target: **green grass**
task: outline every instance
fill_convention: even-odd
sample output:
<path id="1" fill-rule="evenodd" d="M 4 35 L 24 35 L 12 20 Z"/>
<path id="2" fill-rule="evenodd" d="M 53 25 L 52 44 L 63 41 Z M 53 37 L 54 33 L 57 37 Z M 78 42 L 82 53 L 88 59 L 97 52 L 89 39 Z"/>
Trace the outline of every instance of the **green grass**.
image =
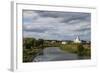
<path id="1" fill-rule="evenodd" d="M 81 45 L 83 46 L 83 50 L 81 51 L 82 48 L 81 47 L 79 52 L 78 44 L 66 44 L 62 45 L 62 43 L 60 46 L 61 50 L 66 51 L 64 52 L 74 53 L 80 56 L 81 56 L 81 53 L 83 57 L 84 56 L 86 58 L 90 58 L 91 56 L 91 51 L 90 47 L 89 47 L 86 45 Z M 86 49 L 86 47 L 87 47 L 87 48 Z"/>
<path id="2" fill-rule="evenodd" d="M 40 49 L 36 49 L 35 47 L 35 49 L 33 48 L 31 49 L 23 49 L 23 62 L 32 62 L 33 58 L 39 53 Z"/>
<path id="3" fill-rule="evenodd" d="M 66 51 L 64 52 L 76 53 L 77 49 L 76 45 L 71 45 L 67 44 L 69 45 L 65 44 L 61 44 L 60 46 L 61 50 Z"/>

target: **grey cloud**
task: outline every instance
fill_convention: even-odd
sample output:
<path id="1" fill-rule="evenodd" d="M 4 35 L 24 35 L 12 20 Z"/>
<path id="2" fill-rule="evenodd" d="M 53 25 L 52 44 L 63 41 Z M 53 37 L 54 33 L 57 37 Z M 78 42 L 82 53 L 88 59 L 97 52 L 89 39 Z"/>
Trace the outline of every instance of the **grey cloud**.
<path id="1" fill-rule="evenodd" d="M 34 32 L 39 33 L 43 33 L 48 29 L 24 29 L 24 31 L 29 32 Z"/>
<path id="2" fill-rule="evenodd" d="M 24 16 L 26 17 L 24 18 L 30 18 L 31 16 L 32 20 L 31 22 L 33 23 L 27 24 L 28 25 L 23 24 L 23 31 L 25 32 L 24 35 L 28 37 L 32 36 L 34 37 L 38 37 L 50 39 L 64 39 L 64 40 L 68 39 L 72 39 L 76 36 L 78 35 L 82 37 L 84 39 L 89 39 L 90 37 L 91 36 L 87 34 L 91 34 L 91 26 L 90 28 L 91 24 L 91 15 L 90 13 L 86 13 L 72 12 L 64 12 L 48 11 L 35 11 L 31 12 L 30 10 L 29 15 L 27 11 L 26 11 Z"/>
<path id="3" fill-rule="evenodd" d="M 76 14 L 70 15 L 69 13 L 69 16 L 65 17 L 62 21 L 62 22 L 72 24 L 83 22 L 89 22 L 90 21 L 89 18 L 90 20 L 90 15 L 85 13 L 86 14 L 82 13 L 84 14 L 80 14 L 76 15 L 78 14 L 74 15 Z M 67 17 L 68 17 L 68 18 L 67 19 Z M 75 22 L 72 22 L 73 21 Z"/>
<path id="4" fill-rule="evenodd" d="M 82 29 L 78 29 L 74 31 L 81 31 L 79 32 L 84 31 L 82 32 L 86 31 L 90 31 L 90 28 L 80 28 Z"/>

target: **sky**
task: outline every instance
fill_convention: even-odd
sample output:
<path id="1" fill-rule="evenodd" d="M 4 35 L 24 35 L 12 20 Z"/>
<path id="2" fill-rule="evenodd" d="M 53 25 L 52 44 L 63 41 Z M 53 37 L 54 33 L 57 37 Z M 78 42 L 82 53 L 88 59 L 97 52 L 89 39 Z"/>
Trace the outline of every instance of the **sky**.
<path id="1" fill-rule="evenodd" d="M 32 37 L 38 39 L 56 40 L 73 40 L 78 36 L 79 36 L 81 40 L 86 40 L 90 41 L 91 39 L 91 13 L 75 12 L 68 12 L 52 11 L 47 11 L 31 10 L 23 10 L 22 22 L 23 26 L 23 37 Z"/>

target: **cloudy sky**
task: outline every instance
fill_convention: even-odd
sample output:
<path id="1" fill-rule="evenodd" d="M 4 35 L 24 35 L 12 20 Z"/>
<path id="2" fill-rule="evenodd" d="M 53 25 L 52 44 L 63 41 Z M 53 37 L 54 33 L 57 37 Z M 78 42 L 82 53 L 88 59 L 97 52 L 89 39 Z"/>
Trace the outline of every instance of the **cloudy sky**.
<path id="1" fill-rule="evenodd" d="M 91 14 L 89 13 L 84 13 L 80 12 L 82 13 L 76 12 L 64 12 L 48 11 L 44 11 L 28 10 L 23 10 L 23 19 L 22 17 L 23 23 L 23 37 L 33 37 L 38 39 L 39 38 L 43 39 L 62 40 L 72 40 L 76 38 L 76 36 L 79 36 L 81 40 L 90 40 L 91 38 Z"/>

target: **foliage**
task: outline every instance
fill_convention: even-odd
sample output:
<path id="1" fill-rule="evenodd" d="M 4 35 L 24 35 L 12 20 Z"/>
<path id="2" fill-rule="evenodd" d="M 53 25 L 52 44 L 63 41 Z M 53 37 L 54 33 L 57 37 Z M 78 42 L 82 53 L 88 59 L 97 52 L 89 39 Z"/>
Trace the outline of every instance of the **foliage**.
<path id="1" fill-rule="evenodd" d="M 33 62 L 31 61 L 35 58 L 33 57 L 36 57 L 37 54 L 41 53 L 41 52 L 43 48 L 43 46 L 44 40 L 42 39 L 37 40 L 33 38 L 24 38 L 23 41 L 23 62 Z"/>
<path id="2" fill-rule="evenodd" d="M 85 49 L 82 44 L 78 44 L 77 47 L 77 52 L 78 56 L 84 56 L 84 51 Z"/>

